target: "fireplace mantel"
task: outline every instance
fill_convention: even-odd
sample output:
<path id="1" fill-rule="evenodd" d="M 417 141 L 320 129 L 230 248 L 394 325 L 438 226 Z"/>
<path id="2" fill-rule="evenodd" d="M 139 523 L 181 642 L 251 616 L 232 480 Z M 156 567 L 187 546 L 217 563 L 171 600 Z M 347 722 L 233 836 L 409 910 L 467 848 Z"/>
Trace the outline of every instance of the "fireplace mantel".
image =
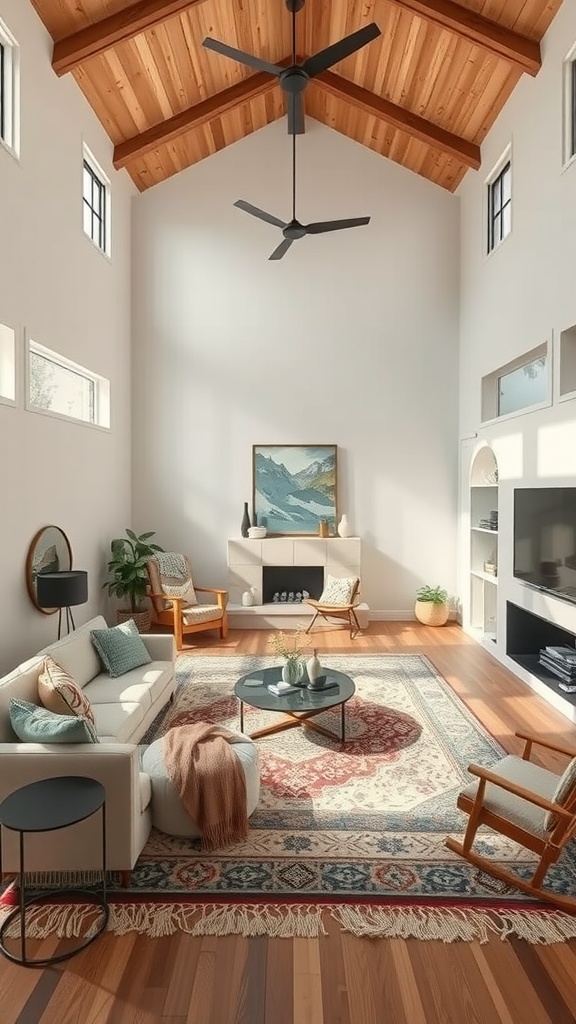
<path id="1" fill-rule="evenodd" d="M 271 537 L 257 540 L 239 538 L 228 540 L 228 570 L 229 610 L 231 625 L 246 626 L 250 628 L 272 626 L 282 628 L 294 628 L 297 618 L 306 619 L 312 615 L 312 607 L 301 603 L 276 603 L 262 604 L 262 590 L 263 566 L 323 566 L 325 579 L 327 575 L 338 577 L 361 576 L 361 538 Z M 254 606 L 242 607 L 242 594 L 251 587 L 254 591 Z M 368 610 L 366 605 L 360 605 L 361 625 L 367 625 Z"/>

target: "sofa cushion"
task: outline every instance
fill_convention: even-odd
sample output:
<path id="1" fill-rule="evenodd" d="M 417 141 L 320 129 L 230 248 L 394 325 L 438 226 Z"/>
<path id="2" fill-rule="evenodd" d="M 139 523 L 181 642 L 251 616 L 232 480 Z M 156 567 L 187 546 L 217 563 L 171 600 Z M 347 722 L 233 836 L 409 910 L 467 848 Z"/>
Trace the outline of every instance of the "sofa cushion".
<path id="1" fill-rule="evenodd" d="M 132 736 L 144 718 L 145 710 L 140 703 L 132 702 L 119 702 L 106 704 L 93 704 L 97 732 L 101 742 L 131 742 Z"/>
<path id="2" fill-rule="evenodd" d="M 59 744 L 64 743 L 98 743 L 98 737 L 92 723 L 85 717 L 78 715 L 67 716 L 55 713 L 41 706 L 13 697 L 10 702 L 10 716 L 13 729 L 20 740 L 26 742 Z"/>
<path id="3" fill-rule="evenodd" d="M 150 654 L 140 636 L 133 620 L 129 620 L 114 627 L 90 631 L 92 640 L 103 666 L 108 672 L 111 678 L 116 678 L 131 670 L 151 662 Z"/>
<path id="4" fill-rule="evenodd" d="M 173 675 L 173 668 L 171 663 L 159 662 L 152 661 L 149 665 L 132 670 L 117 678 L 112 678 L 102 673 L 89 683 L 85 691 L 92 705 L 101 704 L 109 704 L 117 702 L 141 703 L 146 711 L 158 698 Z"/>
<path id="5" fill-rule="evenodd" d="M 101 671 L 100 661 L 92 643 L 90 633 L 92 629 L 106 628 L 105 619 L 101 616 L 97 616 L 62 639 L 41 650 L 39 656 L 50 655 L 58 665 L 68 672 L 78 685 L 82 688 Z"/>
<path id="6" fill-rule="evenodd" d="M 41 670 L 38 677 L 38 695 L 43 706 L 54 713 L 66 715 L 73 714 L 85 717 L 94 724 L 94 717 L 90 703 L 83 690 L 76 683 L 72 677 L 55 662 L 50 656 L 46 656 Z"/>
<path id="7" fill-rule="evenodd" d="M 19 666 L 0 680 L 0 742 L 13 742 L 17 738 L 10 721 L 10 702 L 11 698 L 17 698 L 36 704 L 40 703 L 38 695 L 38 678 L 43 659 L 36 657 Z"/>

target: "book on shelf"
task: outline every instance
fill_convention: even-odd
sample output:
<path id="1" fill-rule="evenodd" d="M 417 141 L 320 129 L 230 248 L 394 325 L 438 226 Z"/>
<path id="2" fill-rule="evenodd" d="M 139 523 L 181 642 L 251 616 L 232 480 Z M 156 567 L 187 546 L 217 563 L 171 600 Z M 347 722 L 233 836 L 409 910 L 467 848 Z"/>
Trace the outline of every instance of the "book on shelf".
<path id="1" fill-rule="evenodd" d="M 566 682 L 560 681 L 558 685 L 561 690 L 568 693 L 576 693 L 576 682 L 572 683 L 568 683 Z"/>
<path id="2" fill-rule="evenodd" d="M 565 645 L 558 646 L 547 646 L 543 649 L 547 655 L 564 663 L 576 665 L 576 649 Z"/>
<path id="3" fill-rule="evenodd" d="M 560 663 L 541 654 L 539 658 L 539 663 L 550 672 L 559 678 L 567 682 L 576 682 L 576 669 L 572 668 L 564 668 Z"/>

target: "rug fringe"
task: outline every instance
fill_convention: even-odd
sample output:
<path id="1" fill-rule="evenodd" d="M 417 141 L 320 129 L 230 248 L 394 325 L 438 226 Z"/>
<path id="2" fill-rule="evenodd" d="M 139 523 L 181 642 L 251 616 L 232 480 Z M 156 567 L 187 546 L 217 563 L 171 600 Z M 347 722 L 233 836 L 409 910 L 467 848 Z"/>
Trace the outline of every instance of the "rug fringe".
<path id="1" fill-rule="evenodd" d="M 517 937 L 533 944 L 552 944 L 576 938 L 576 917 L 554 910 L 515 910 L 497 911 L 468 908 L 400 907 L 372 907 L 356 905 L 323 905 L 223 904 L 197 905 L 119 902 L 110 904 L 109 932 L 122 935 L 134 932 L 152 938 L 172 935 L 180 931 L 196 936 L 240 935 L 245 937 L 316 938 L 328 934 L 323 921 L 323 913 L 329 913 L 344 931 L 359 937 L 382 938 L 410 938 L 448 942 L 461 941 L 487 943 L 491 933 L 505 941 L 510 937 Z M 101 920 L 99 908 L 91 904 L 53 904 L 28 908 L 26 916 L 28 938 L 44 939 L 49 936 L 76 938 L 93 934 Z M 8 930 L 8 936 L 14 938 L 19 935 L 19 920 L 15 919 Z M 13 907 L 0 908 L 1 923 Z"/>
<path id="2" fill-rule="evenodd" d="M 576 917 L 553 910 L 508 910 L 504 912 L 479 910 L 471 908 L 451 908 L 415 907 L 409 908 L 342 905 L 330 908 L 331 915 L 340 925 L 343 931 L 362 937 L 383 938 L 416 938 L 422 940 L 438 940 L 447 943 L 457 941 L 477 941 L 481 944 L 488 942 L 490 933 L 495 933 L 504 941 L 510 936 L 521 938 L 532 944 L 552 944 L 576 937 Z"/>

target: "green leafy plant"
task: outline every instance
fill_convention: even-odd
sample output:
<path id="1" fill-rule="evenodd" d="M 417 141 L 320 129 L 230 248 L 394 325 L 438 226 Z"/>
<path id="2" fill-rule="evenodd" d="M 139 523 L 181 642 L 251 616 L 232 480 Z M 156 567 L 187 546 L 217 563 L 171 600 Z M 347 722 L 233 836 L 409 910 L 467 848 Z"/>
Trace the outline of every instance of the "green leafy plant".
<path id="1" fill-rule="evenodd" d="M 447 591 L 439 586 L 431 587 L 426 585 L 420 588 L 417 592 L 416 597 L 418 601 L 427 602 L 431 602 L 435 604 L 443 604 L 447 602 L 448 598 Z"/>
<path id="2" fill-rule="evenodd" d="M 126 528 L 126 538 L 116 538 L 111 541 L 111 557 L 106 568 L 113 578 L 102 585 L 110 594 L 121 598 L 128 597 L 130 611 L 135 612 L 142 610 L 148 584 L 148 578 L 146 570 L 146 562 L 155 552 L 163 550 L 159 545 L 149 543 L 155 532 L 148 532 L 138 536 L 131 530 Z"/>

